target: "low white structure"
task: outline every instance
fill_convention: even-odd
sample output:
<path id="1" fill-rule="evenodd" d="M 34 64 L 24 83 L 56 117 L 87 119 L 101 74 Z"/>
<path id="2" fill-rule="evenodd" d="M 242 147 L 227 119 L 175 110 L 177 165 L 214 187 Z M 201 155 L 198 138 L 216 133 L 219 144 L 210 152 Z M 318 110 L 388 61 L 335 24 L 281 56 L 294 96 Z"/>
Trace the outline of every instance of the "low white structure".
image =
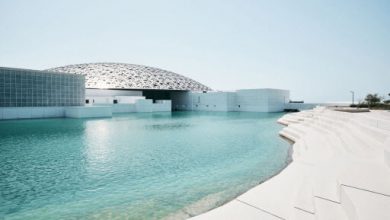
<path id="1" fill-rule="evenodd" d="M 65 109 L 65 117 L 70 118 L 88 118 L 107 117 L 112 117 L 112 108 L 107 106 L 108 107 L 103 106 L 83 107 L 78 106 L 76 107 L 69 107 Z"/>
<path id="2" fill-rule="evenodd" d="M 103 100 L 109 100 L 113 97 L 100 97 L 102 102 L 81 106 L 48 107 L 0 107 L 0 120 L 15 119 L 23 119 L 46 118 L 60 118 L 64 117 L 75 118 L 82 118 L 105 117 L 112 117 L 112 113 L 119 113 L 164 112 L 171 112 L 171 100 L 157 100 L 154 102 L 150 99 L 136 97 L 132 99 L 134 103 L 126 102 L 130 99 L 125 98 L 125 102 L 114 104 L 107 104 L 113 102 L 106 102 Z"/>
<path id="3" fill-rule="evenodd" d="M 73 106 L 69 107 L 0 107 L 0 120 L 15 119 L 25 119 L 48 118 L 62 118 L 64 117 L 77 118 L 106 117 L 112 117 L 112 111 L 110 107 L 98 106 Z"/>
<path id="4" fill-rule="evenodd" d="M 101 103 L 90 104 L 87 106 L 104 106 L 112 108 L 112 113 L 137 113 L 158 112 L 170 112 L 171 110 L 171 100 L 156 100 L 154 103 L 152 99 L 139 98 L 135 97 L 132 101 L 133 102 L 118 102 L 117 104 Z M 129 100 L 132 98 L 130 97 L 125 100 Z"/>
<path id="5" fill-rule="evenodd" d="M 64 117 L 65 113 L 65 107 L 0 107 L 0 120 L 4 119 L 22 119 L 41 118 L 47 118 Z"/>
<path id="6" fill-rule="evenodd" d="M 132 113 L 136 112 L 140 113 L 145 112 L 171 112 L 172 108 L 171 100 L 158 100 L 146 99 L 146 97 L 142 95 L 142 91 L 124 90 L 111 90 L 91 89 L 87 89 L 86 104 L 88 106 L 104 106 L 112 108 L 112 113 Z"/>
<path id="7" fill-rule="evenodd" d="M 116 103 L 121 104 L 134 104 L 137 100 L 147 98 L 144 96 L 142 96 L 142 91 L 117 90 L 113 90 L 91 89 L 86 89 L 86 95 L 85 99 L 87 104 L 91 105 L 96 104 L 112 104 Z"/>
<path id="8" fill-rule="evenodd" d="M 171 111 L 172 107 L 171 109 L 172 103 L 171 105 L 171 100 L 156 100 L 154 104 L 153 102 L 152 109 L 152 111 L 155 112 L 164 112 Z"/>
<path id="9" fill-rule="evenodd" d="M 292 163 L 279 174 L 245 193 L 227 204 L 193 218 L 193 220 L 214 219 L 276 219 L 295 219 L 299 220 L 312 219 L 322 219 L 337 220 L 341 219 L 380 220 L 390 219 L 390 112 L 378 111 L 363 113 L 352 113 L 338 112 L 323 108 L 317 108 L 312 110 L 286 115 L 278 121 L 286 126 L 279 134 L 295 142 L 293 146 Z"/>
<path id="10" fill-rule="evenodd" d="M 84 118 L 107 117 L 112 117 L 112 112 L 110 107 L 98 106 L 90 107 L 92 106 L 66 106 L 64 107 L 4 107 L 0 108 L 0 120 L 5 119 L 22 119 L 45 118 Z"/>
<path id="11" fill-rule="evenodd" d="M 280 112 L 284 110 L 285 105 L 289 100 L 289 90 L 273 89 L 243 89 L 231 92 L 207 92 L 203 93 L 197 92 L 191 92 L 180 94 L 176 94 L 173 98 L 175 105 L 172 107 L 177 110 L 204 111 L 234 111 L 257 112 Z"/>
<path id="12" fill-rule="evenodd" d="M 184 91 L 171 94 L 171 100 L 158 100 L 146 99 L 146 97 L 139 94 L 134 94 L 134 96 L 120 96 L 115 92 L 110 91 L 112 96 L 108 96 L 107 93 L 95 91 L 95 97 L 90 93 L 85 100 L 88 100 L 88 105 L 110 105 L 113 109 L 113 113 L 134 112 L 146 112 L 169 111 L 173 110 L 196 111 L 235 111 L 258 112 L 280 112 L 285 109 L 285 105 L 289 100 L 289 90 L 273 89 L 243 89 L 232 92 L 229 91 L 225 92 L 217 91 L 219 92 L 198 92 Z"/>
<path id="13" fill-rule="evenodd" d="M 143 96 L 87 96 L 86 99 L 87 105 L 104 104 L 134 104 L 138 101 L 136 100 L 145 99 L 145 97 Z"/>

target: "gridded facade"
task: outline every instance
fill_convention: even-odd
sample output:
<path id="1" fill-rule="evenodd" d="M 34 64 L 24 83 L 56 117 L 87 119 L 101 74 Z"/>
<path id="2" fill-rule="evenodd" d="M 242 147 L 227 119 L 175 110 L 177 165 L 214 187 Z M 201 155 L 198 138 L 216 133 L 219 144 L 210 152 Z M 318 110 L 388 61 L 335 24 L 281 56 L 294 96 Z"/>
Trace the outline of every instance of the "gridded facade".
<path id="1" fill-rule="evenodd" d="M 85 95 L 85 79 L 83 75 L 69 74 L 62 74 L 49 72 L 9 68 L 0 68 L 0 107 L 31 107 L 54 106 L 80 106 L 84 105 Z"/>

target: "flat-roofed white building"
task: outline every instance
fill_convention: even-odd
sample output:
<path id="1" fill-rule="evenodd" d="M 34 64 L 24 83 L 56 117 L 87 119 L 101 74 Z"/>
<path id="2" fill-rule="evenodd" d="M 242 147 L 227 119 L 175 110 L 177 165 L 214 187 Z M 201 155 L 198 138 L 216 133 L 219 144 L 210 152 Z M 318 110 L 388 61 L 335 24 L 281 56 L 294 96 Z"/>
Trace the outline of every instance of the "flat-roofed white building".
<path id="1" fill-rule="evenodd" d="M 206 92 L 202 93 L 196 92 L 191 92 L 184 94 L 180 94 L 174 97 L 176 105 L 173 106 L 174 109 L 179 110 L 204 111 L 233 111 L 256 112 L 280 112 L 284 110 L 285 104 L 289 102 L 289 90 L 273 89 L 266 88 L 268 89 L 245 89 L 234 91 L 228 91 Z"/>

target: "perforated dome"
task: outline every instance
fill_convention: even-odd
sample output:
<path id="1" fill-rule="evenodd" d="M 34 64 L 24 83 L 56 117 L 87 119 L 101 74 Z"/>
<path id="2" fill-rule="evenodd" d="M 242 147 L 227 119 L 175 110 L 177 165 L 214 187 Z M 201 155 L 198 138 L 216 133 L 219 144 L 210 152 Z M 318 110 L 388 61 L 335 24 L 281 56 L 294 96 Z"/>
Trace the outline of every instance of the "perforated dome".
<path id="1" fill-rule="evenodd" d="M 113 89 L 145 89 L 168 90 L 204 91 L 212 90 L 210 88 L 196 81 L 179 74 L 157 68 L 140 65 L 117 63 L 89 63 L 87 64 L 79 64 L 53 68 L 47 70 L 47 71 L 67 73 L 80 74 L 84 75 L 86 79 L 86 88 Z"/>

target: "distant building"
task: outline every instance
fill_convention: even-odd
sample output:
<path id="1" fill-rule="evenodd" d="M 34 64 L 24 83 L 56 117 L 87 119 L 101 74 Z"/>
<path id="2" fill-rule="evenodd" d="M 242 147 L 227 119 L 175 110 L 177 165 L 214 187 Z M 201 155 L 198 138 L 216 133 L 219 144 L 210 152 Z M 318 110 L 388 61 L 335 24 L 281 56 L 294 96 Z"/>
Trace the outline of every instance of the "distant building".
<path id="1" fill-rule="evenodd" d="M 245 89 L 232 92 L 218 92 L 190 78 L 168 71 L 156 68 L 139 65 L 116 63 L 88 63 L 58 67 L 42 71 L 11 68 L 0 68 L 0 119 L 26 118 L 63 117 L 103 117 L 110 116 L 114 113 L 127 112 L 186 111 L 240 111 L 263 112 L 282 112 L 285 104 L 289 102 L 289 91 L 277 89 Z"/>
<path id="2" fill-rule="evenodd" d="M 213 91 L 205 93 L 193 92 L 178 95 L 173 97 L 176 104 L 172 107 L 176 110 L 205 111 L 235 111 L 258 112 L 280 112 L 284 110 L 284 106 L 289 100 L 289 90 L 273 89 L 242 89 L 240 90 L 227 92 L 225 91 Z"/>

